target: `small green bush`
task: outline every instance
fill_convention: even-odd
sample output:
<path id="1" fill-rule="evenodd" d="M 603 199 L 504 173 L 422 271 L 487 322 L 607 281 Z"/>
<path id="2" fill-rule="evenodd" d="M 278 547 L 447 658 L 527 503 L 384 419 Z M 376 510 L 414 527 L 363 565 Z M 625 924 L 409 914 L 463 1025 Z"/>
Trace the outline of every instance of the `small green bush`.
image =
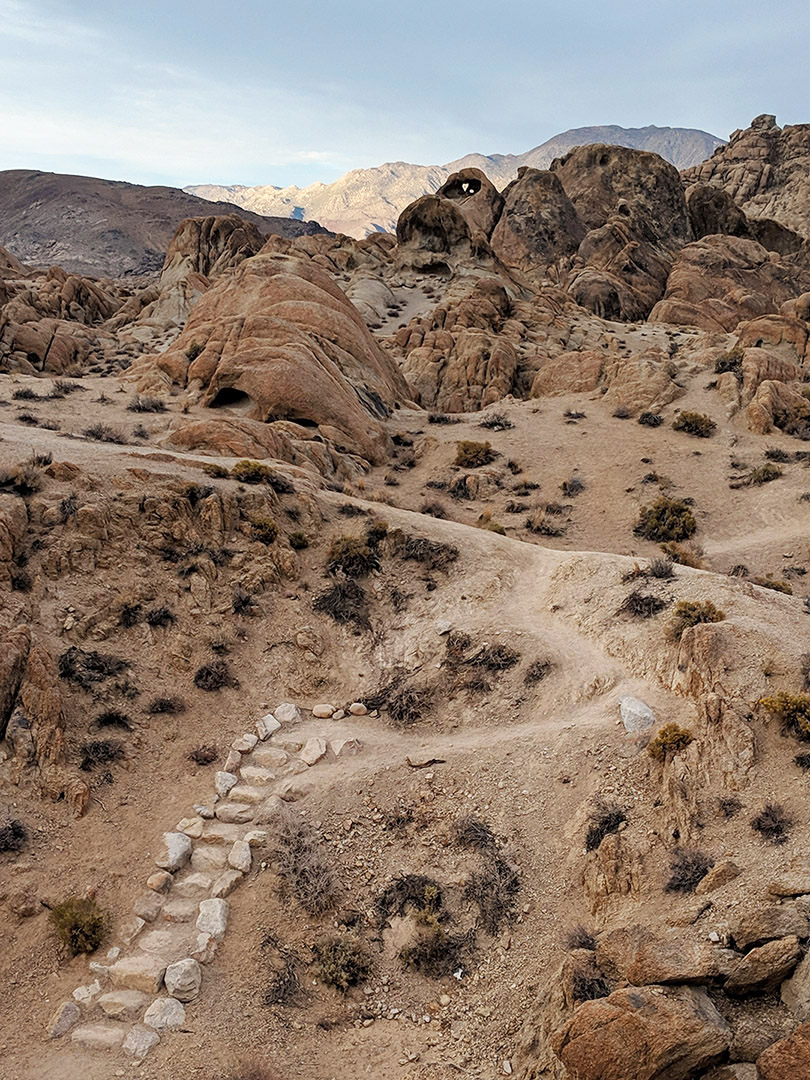
<path id="1" fill-rule="evenodd" d="M 703 623 L 715 623 L 725 619 L 725 614 L 710 601 L 679 601 L 675 608 L 674 615 L 668 631 L 668 635 L 672 641 L 679 641 L 687 628 Z"/>
<path id="2" fill-rule="evenodd" d="M 660 496 L 652 505 L 642 507 L 637 524 L 633 530 L 636 535 L 655 542 L 682 541 L 690 538 L 697 531 L 697 522 L 689 505 L 681 500 Z"/>
<path id="3" fill-rule="evenodd" d="M 469 440 L 457 441 L 457 450 L 454 464 L 463 468 L 477 468 L 491 463 L 497 455 L 489 442 L 477 442 Z"/>
<path id="4" fill-rule="evenodd" d="M 74 955 L 91 953 L 97 950 L 105 938 L 108 922 L 106 915 L 91 898 L 70 897 L 51 909 L 49 920 L 62 944 Z"/>
<path id="5" fill-rule="evenodd" d="M 245 459 L 238 462 L 231 468 L 230 473 L 232 478 L 243 483 L 252 484 L 267 483 L 272 472 L 268 466 L 256 461 Z"/>
<path id="6" fill-rule="evenodd" d="M 659 762 L 664 762 L 688 747 L 695 740 L 691 730 L 680 727 L 677 723 L 670 723 L 661 728 L 648 745 L 647 749 L 650 757 Z"/>
<path id="7" fill-rule="evenodd" d="M 700 438 L 709 438 L 714 434 L 717 425 L 710 417 L 705 414 L 689 411 L 682 411 L 674 420 L 672 426 L 674 431 L 681 431 Z"/>
<path id="8" fill-rule="evenodd" d="M 358 938 L 347 935 L 331 936 L 315 944 L 314 950 L 321 980 L 328 985 L 345 992 L 352 987 L 361 985 L 367 981 L 372 969 L 371 958 L 365 946 Z"/>

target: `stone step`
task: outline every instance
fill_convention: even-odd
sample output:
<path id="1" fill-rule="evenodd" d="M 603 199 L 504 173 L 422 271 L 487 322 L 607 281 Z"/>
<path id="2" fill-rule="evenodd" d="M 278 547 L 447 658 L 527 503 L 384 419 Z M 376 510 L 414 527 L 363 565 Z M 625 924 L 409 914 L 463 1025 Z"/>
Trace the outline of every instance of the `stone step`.
<path id="1" fill-rule="evenodd" d="M 255 765 L 243 766 L 240 770 L 240 778 L 246 785 L 264 786 L 272 784 L 277 778 L 277 774 L 269 769 Z"/>
<path id="2" fill-rule="evenodd" d="M 109 1050 L 116 1049 L 121 1046 L 127 1033 L 127 1029 L 122 1025 L 108 1024 L 101 1022 L 81 1026 L 74 1029 L 71 1034 L 72 1041 L 88 1049 L 99 1050 Z"/>
<path id="3" fill-rule="evenodd" d="M 267 791 L 265 787 L 257 787 L 247 784 L 239 784 L 230 791 L 230 798 L 237 803 L 252 805 L 263 802 L 267 797 Z"/>

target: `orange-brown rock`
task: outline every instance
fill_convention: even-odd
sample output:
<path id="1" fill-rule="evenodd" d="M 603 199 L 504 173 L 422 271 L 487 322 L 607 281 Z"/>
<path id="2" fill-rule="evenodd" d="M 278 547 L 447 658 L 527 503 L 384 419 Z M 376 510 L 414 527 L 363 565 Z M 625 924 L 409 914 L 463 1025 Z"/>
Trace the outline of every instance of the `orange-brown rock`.
<path id="1" fill-rule="evenodd" d="M 532 398 L 593 391 L 600 383 L 605 360 L 604 352 L 584 349 L 577 351 L 567 351 L 545 360 L 533 380 L 530 392 Z"/>
<path id="2" fill-rule="evenodd" d="M 481 170 L 470 168 L 451 174 L 435 194 L 439 197 L 451 200 L 467 222 L 472 236 L 479 233 L 488 239 L 500 217 L 504 204 L 504 198 Z"/>
<path id="3" fill-rule="evenodd" d="M 596 952 L 596 960 L 603 974 L 616 981 L 625 981 L 637 986 L 673 983 L 709 984 L 718 980 L 728 968 L 728 958 L 701 935 L 677 929 L 654 932 L 647 926 L 636 924 L 599 935 Z"/>
<path id="4" fill-rule="evenodd" d="M 517 178 L 505 188 L 503 210 L 492 235 L 491 243 L 494 252 L 505 265 L 526 270 L 540 270 L 562 257 L 573 255 L 584 237 L 585 230 L 558 176 L 553 172 L 521 167 Z"/>
<path id="5" fill-rule="evenodd" d="M 756 1063 L 763 1080 L 799 1080 L 810 1075 L 810 1023 L 805 1023 L 796 1029 L 791 1036 L 773 1044 L 761 1054 Z"/>
<path id="6" fill-rule="evenodd" d="M 14 709 L 26 666 L 31 645 L 30 629 L 23 624 L 4 633 L 0 641 L 0 740 L 4 736 L 7 724 Z"/>

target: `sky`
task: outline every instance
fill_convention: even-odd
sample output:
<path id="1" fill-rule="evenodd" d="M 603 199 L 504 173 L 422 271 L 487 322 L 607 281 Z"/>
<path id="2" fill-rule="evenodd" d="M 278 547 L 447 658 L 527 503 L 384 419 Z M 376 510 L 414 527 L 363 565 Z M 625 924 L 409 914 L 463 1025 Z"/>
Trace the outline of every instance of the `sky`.
<path id="1" fill-rule="evenodd" d="M 522 153 L 567 128 L 598 124 L 694 126 L 724 137 L 762 112 L 775 113 L 780 124 L 810 122 L 809 72 L 810 6 L 805 0 L 577 0 L 450 0 L 391 4 L 381 0 L 195 0 L 0 0 L 0 169 L 26 168 L 180 186 L 194 183 L 299 184 L 333 180 L 347 170 L 399 159 L 422 164 L 445 163 L 469 153 Z"/>

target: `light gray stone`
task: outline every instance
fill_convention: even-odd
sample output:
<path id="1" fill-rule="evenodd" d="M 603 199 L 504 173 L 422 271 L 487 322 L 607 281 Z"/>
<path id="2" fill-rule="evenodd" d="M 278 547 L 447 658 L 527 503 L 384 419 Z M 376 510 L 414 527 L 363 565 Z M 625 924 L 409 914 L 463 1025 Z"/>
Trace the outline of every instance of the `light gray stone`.
<path id="1" fill-rule="evenodd" d="M 346 715 L 345 710 L 339 708 L 333 713 L 332 718 L 334 720 L 338 720 L 343 719 Z"/>
<path id="2" fill-rule="evenodd" d="M 212 898 L 223 898 L 228 896 L 237 886 L 241 881 L 243 876 L 242 873 L 234 869 L 230 869 L 223 872 L 215 881 L 211 891 Z"/>
<path id="3" fill-rule="evenodd" d="M 85 1007 L 92 1003 L 101 992 L 101 986 L 97 978 L 89 985 L 77 987 L 72 994 L 73 999 L 80 1005 Z"/>
<path id="4" fill-rule="evenodd" d="M 233 845 L 229 853 L 228 860 L 230 866 L 234 869 L 246 874 L 248 873 L 251 867 L 252 858 L 249 844 L 243 840 L 238 840 Z"/>
<path id="5" fill-rule="evenodd" d="M 308 789 L 295 779 L 291 778 L 282 783 L 278 791 L 278 795 L 283 801 L 288 803 L 298 801 L 306 796 Z"/>
<path id="6" fill-rule="evenodd" d="M 124 924 L 119 929 L 119 935 L 124 944 L 129 945 L 135 940 L 147 924 L 141 917 L 135 917 L 134 919 Z"/>
<path id="7" fill-rule="evenodd" d="M 215 940 L 219 942 L 224 938 L 227 927 L 229 908 L 228 902 L 220 898 L 212 898 L 201 902 L 199 906 L 200 913 L 196 923 L 197 930 L 201 933 L 207 933 Z"/>
<path id="8" fill-rule="evenodd" d="M 251 756 L 251 764 L 271 770 L 275 770 L 284 766 L 289 761 L 289 755 L 285 750 L 279 747 L 270 745 L 258 747 Z"/>
<path id="9" fill-rule="evenodd" d="M 223 822 L 216 821 L 206 824 L 204 832 L 201 838 L 201 842 L 205 844 L 219 844 L 230 846 L 235 840 L 240 838 L 243 830 L 238 825 L 222 823 Z"/>
<path id="10" fill-rule="evenodd" d="M 331 718 L 336 710 L 334 705 L 323 703 L 321 704 L 316 704 L 311 710 L 314 717 L 321 719 L 327 719 Z"/>
<path id="11" fill-rule="evenodd" d="M 193 839 L 197 839 L 201 836 L 203 828 L 203 819 L 199 815 L 183 819 L 176 825 L 176 831 L 181 832 Z"/>
<path id="12" fill-rule="evenodd" d="M 252 848 L 264 846 L 268 839 L 268 832 L 261 830 L 250 830 L 244 837 L 245 842 Z"/>
<path id="13" fill-rule="evenodd" d="M 227 864 L 227 852 L 225 848 L 211 845 L 202 845 L 195 847 L 191 860 L 191 869 L 196 873 L 205 873 L 219 871 Z"/>
<path id="14" fill-rule="evenodd" d="M 231 748 L 242 753 L 250 753 L 258 743 L 258 736 L 252 733 L 246 733 L 232 741 Z"/>
<path id="15" fill-rule="evenodd" d="M 178 899 L 168 902 L 163 909 L 162 916 L 165 921 L 172 923 L 185 923 L 193 921 L 197 914 L 197 910 L 198 906 L 196 901 L 191 899 Z"/>
<path id="16" fill-rule="evenodd" d="M 243 783 L 241 783 L 232 789 L 231 797 L 235 802 L 243 804 L 254 805 L 264 801 L 267 795 L 266 786 L 256 787 Z"/>
<path id="17" fill-rule="evenodd" d="M 193 959 L 195 959 L 201 964 L 210 964 L 215 958 L 218 946 L 216 941 L 209 935 L 205 933 L 200 933 L 197 937 L 196 945 L 191 954 Z"/>
<path id="18" fill-rule="evenodd" d="M 356 716 L 362 716 L 366 715 L 368 711 L 366 706 L 360 702 L 354 702 L 349 705 L 349 714 Z"/>
<path id="19" fill-rule="evenodd" d="M 362 748 L 362 743 L 357 738 L 347 738 L 345 739 L 338 739 L 331 742 L 331 748 L 336 757 L 340 757 L 355 756 L 361 752 Z"/>
<path id="20" fill-rule="evenodd" d="M 72 1041 L 88 1049 L 97 1050 L 111 1050 L 120 1047 L 124 1040 L 126 1032 L 124 1027 L 111 1024 L 95 1023 L 81 1026 L 74 1029 L 71 1036 Z"/>
<path id="21" fill-rule="evenodd" d="M 281 725 L 272 712 L 257 720 L 255 726 L 258 737 L 261 741 L 265 741 L 280 729 Z"/>
<path id="22" fill-rule="evenodd" d="M 164 979 L 166 989 L 169 995 L 183 1002 L 189 1002 L 199 997 L 202 979 L 202 975 L 199 962 L 195 959 L 189 957 L 171 964 L 167 967 Z"/>
<path id="23" fill-rule="evenodd" d="M 284 802 L 278 795 L 271 795 L 257 808 L 254 817 L 254 822 L 259 825 L 272 823 L 277 820 L 284 811 Z"/>
<path id="24" fill-rule="evenodd" d="M 98 1004 L 101 1010 L 109 1017 L 115 1019 L 134 1019 L 139 1016 L 149 1000 L 148 994 L 135 990 L 116 990 L 99 996 Z"/>
<path id="25" fill-rule="evenodd" d="M 174 1030 L 182 1026 L 185 1021 L 185 1009 L 180 1001 L 172 997 L 162 997 L 155 1000 L 146 1011 L 143 1023 L 158 1031 L 165 1030 Z"/>
<path id="26" fill-rule="evenodd" d="M 51 1039 L 61 1038 L 77 1024 L 81 1017 L 81 1012 L 78 1005 L 73 1001 L 64 1001 L 55 1011 L 48 1024 L 48 1034 Z"/>
<path id="27" fill-rule="evenodd" d="M 242 761 L 242 755 L 239 751 L 231 749 L 226 760 L 224 768 L 226 772 L 235 774 L 240 766 Z"/>
<path id="28" fill-rule="evenodd" d="M 155 860 L 157 866 L 172 873 L 182 868 L 189 860 L 192 848 L 191 838 L 180 832 L 168 832 L 163 835 L 164 849 Z"/>
<path id="29" fill-rule="evenodd" d="M 781 999 L 796 1019 L 803 1022 L 810 1020 L 810 953 L 808 953 L 794 971 L 792 977 L 783 982 L 781 988 Z"/>
<path id="30" fill-rule="evenodd" d="M 219 820 L 227 823 L 244 824 L 250 823 L 253 819 L 255 807 L 244 803 L 234 802 L 224 803 L 216 808 L 216 816 Z"/>
<path id="31" fill-rule="evenodd" d="M 139 1024 L 132 1027 L 127 1034 L 122 1046 L 123 1053 L 137 1060 L 143 1060 L 146 1056 L 160 1041 L 160 1037 L 157 1032 L 145 1026 Z"/>
<path id="32" fill-rule="evenodd" d="M 625 696 L 620 699 L 620 715 L 626 731 L 631 734 L 644 731 L 656 724 L 656 717 L 652 710 L 641 700 L 632 696 Z"/>
<path id="33" fill-rule="evenodd" d="M 110 967 L 110 979 L 115 988 L 139 990 L 148 993 L 156 993 L 161 987 L 166 966 L 166 961 L 159 956 L 146 953 L 140 953 L 122 958 Z"/>
<path id="34" fill-rule="evenodd" d="M 209 894 L 212 882 L 212 877 L 209 873 L 193 872 L 175 882 L 174 893 L 179 897 L 186 899 L 200 899 Z"/>
<path id="35" fill-rule="evenodd" d="M 164 902 L 164 897 L 154 891 L 150 890 L 138 898 L 133 905 L 133 911 L 136 916 L 146 922 L 153 922 L 160 913 Z"/>
<path id="36" fill-rule="evenodd" d="M 243 766 L 240 770 L 240 779 L 246 784 L 256 786 L 266 786 L 272 784 L 277 778 L 276 773 L 266 768 L 255 765 Z"/>
<path id="37" fill-rule="evenodd" d="M 301 722 L 302 718 L 302 713 L 298 706 L 292 703 L 282 703 L 273 710 L 273 714 L 278 722 L 283 725 L 287 725 Z"/>
<path id="38" fill-rule="evenodd" d="M 226 771 L 217 771 L 215 775 L 215 790 L 220 797 L 225 797 L 238 782 L 238 776 L 234 773 Z"/>
<path id="39" fill-rule="evenodd" d="M 205 804 L 194 804 L 194 812 L 205 820 L 210 820 L 214 818 L 214 810 L 213 806 Z"/>
<path id="40" fill-rule="evenodd" d="M 325 740 L 319 737 L 312 737 L 305 742 L 300 754 L 301 759 L 309 766 L 313 766 L 323 758 L 324 758 L 327 752 L 327 744 Z"/>

